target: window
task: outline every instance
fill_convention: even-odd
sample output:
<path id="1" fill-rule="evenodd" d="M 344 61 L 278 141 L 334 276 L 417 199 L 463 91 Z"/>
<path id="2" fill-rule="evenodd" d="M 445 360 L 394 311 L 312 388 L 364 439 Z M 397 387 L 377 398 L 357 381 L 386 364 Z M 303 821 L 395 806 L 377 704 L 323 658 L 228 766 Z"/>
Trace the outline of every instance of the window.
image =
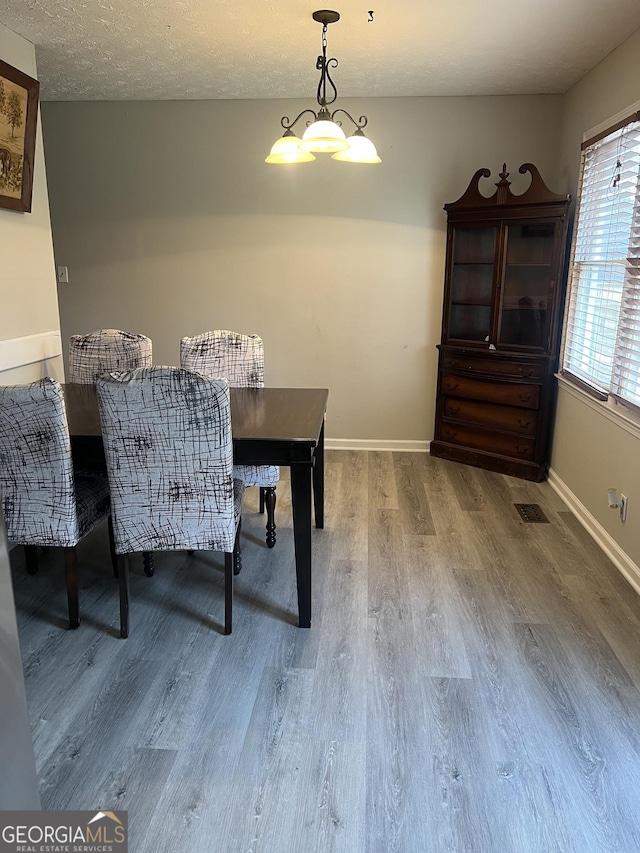
<path id="1" fill-rule="evenodd" d="M 563 352 L 562 374 L 577 379 L 601 399 L 610 398 L 640 408 L 640 113 L 636 113 L 584 143 L 575 228 L 570 261 L 568 305 Z"/>

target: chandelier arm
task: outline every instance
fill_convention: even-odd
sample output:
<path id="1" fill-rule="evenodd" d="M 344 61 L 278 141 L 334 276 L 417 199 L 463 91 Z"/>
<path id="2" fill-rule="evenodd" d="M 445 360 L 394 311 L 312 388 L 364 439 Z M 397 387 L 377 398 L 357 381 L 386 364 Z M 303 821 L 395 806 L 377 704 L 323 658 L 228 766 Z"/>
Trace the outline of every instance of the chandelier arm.
<path id="1" fill-rule="evenodd" d="M 366 116 L 361 116 L 357 122 L 345 109 L 337 108 L 331 115 L 331 119 L 335 121 L 335 116 L 339 113 L 344 113 L 355 126 L 360 130 L 367 126 L 368 120 Z"/>
<path id="2" fill-rule="evenodd" d="M 314 121 L 317 117 L 317 115 L 312 109 L 306 109 L 301 111 L 297 117 L 293 121 L 289 122 L 289 118 L 286 116 L 282 117 L 280 122 L 283 128 L 287 130 L 291 130 L 301 117 L 307 113 L 309 113 L 314 116 Z"/>

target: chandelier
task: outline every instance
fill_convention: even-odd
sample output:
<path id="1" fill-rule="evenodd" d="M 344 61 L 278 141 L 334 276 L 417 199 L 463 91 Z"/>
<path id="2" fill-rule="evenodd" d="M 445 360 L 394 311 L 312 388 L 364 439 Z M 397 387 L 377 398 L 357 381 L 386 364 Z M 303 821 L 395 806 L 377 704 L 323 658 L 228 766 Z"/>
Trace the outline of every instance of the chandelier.
<path id="1" fill-rule="evenodd" d="M 287 116 L 282 117 L 281 124 L 285 131 L 284 135 L 275 142 L 265 162 L 273 164 L 288 164 L 315 161 L 314 153 L 331 153 L 332 159 L 351 163 L 381 163 L 374 144 L 362 132 L 368 121 L 366 116 L 361 116 L 357 122 L 345 109 L 337 109 L 332 112 L 327 108 L 337 100 L 337 90 L 328 69 L 338 67 L 338 60 L 334 58 L 327 59 L 327 29 L 329 24 L 337 22 L 340 18 L 338 11 L 320 10 L 313 13 L 313 19 L 322 24 L 322 54 L 317 57 L 316 68 L 320 73 L 316 99 L 320 110 L 305 109 L 291 122 Z M 305 114 L 311 114 L 314 119 L 309 121 L 301 139 L 295 135 L 292 129 Z M 336 119 L 337 114 L 344 114 L 356 128 L 350 137 L 346 137 L 341 121 Z M 327 99 L 327 83 L 330 88 L 330 97 Z"/>

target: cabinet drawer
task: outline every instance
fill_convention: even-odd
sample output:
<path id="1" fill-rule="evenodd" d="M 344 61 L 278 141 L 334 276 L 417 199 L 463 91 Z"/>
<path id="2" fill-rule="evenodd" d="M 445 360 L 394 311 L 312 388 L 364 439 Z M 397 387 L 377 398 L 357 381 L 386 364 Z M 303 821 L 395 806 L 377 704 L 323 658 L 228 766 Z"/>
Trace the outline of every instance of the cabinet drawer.
<path id="1" fill-rule="evenodd" d="M 539 402 L 539 386 L 515 383 L 501 383 L 445 373 L 441 377 L 441 390 L 444 395 L 487 401 L 520 408 L 537 409 Z"/>
<path id="2" fill-rule="evenodd" d="M 460 421 L 465 421 L 509 431 L 526 435 L 535 435 L 537 420 L 537 413 L 531 410 L 497 405 L 451 397 L 446 397 L 443 401 L 443 417 Z"/>
<path id="3" fill-rule="evenodd" d="M 445 442 L 524 460 L 532 460 L 534 453 L 534 438 L 509 434 L 485 428 L 451 422 L 443 421 L 440 426 L 438 438 Z"/>
<path id="4" fill-rule="evenodd" d="M 463 370 L 471 373 L 488 374 L 503 377 L 526 380 L 541 380 L 544 375 L 544 366 L 540 363 L 521 363 L 500 359 L 496 357 L 478 357 L 474 355 L 454 354 L 445 354 L 442 358 L 442 367 L 450 369 Z"/>

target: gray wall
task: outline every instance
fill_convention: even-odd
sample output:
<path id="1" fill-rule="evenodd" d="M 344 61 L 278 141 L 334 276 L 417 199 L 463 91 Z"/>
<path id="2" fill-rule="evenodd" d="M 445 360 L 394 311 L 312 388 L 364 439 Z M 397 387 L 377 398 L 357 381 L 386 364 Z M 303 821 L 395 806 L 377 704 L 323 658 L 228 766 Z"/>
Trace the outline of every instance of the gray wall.
<path id="1" fill-rule="evenodd" d="M 616 422 L 607 417 L 604 407 L 560 385 L 551 464 L 553 470 L 578 503 L 577 508 L 611 537 L 614 549 L 618 546 L 637 568 L 640 564 L 640 420 L 637 427 Z M 561 189 L 575 193 L 580 163 L 580 146 L 584 133 L 640 99 L 640 30 L 608 56 L 566 94 L 560 168 Z M 618 513 L 609 509 L 607 503 L 607 490 L 614 486 L 629 497 L 628 520 L 622 525 Z M 633 579 L 640 588 L 640 568 Z"/>
<path id="2" fill-rule="evenodd" d="M 557 163 L 563 98 L 555 96 L 346 100 L 342 105 L 357 115 L 368 114 L 370 132 L 384 161 L 379 167 L 347 164 L 320 157 L 313 163 L 289 167 L 267 166 L 263 161 L 279 132 L 281 115 L 293 116 L 310 102 L 285 101 L 65 103 L 42 104 L 56 261 L 69 267 L 71 283 L 58 286 L 63 338 L 109 326 L 148 334 L 153 339 L 155 363 L 177 363 L 180 337 L 217 327 L 259 333 L 265 341 L 268 385 L 329 386 L 328 438 L 426 443 L 433 435 L 437 344 L 440 334 L 446 218 L 441 206 L 461 196 L 476 168 L 490 167 L 489 193 L 505 160 L 519 189 L 518 165 L 533 161 L 552 189 L 557 189 Z"/>

